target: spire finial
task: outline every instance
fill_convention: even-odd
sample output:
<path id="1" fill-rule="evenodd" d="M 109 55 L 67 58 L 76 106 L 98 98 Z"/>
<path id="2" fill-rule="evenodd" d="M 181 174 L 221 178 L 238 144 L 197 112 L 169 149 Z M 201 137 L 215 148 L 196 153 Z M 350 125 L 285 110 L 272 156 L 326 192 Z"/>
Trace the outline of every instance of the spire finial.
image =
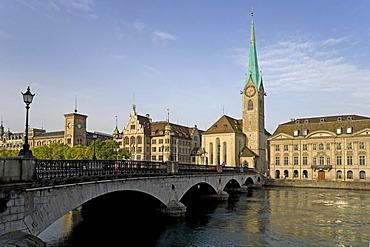
<path id="1" fill-rule="evenodd" d="M 117 116 L 115 116 L 116 126 L 117 128 L 118 124 L 118 121 Z"/>
<path id="2" fill-rule="evenodd" d="M 75 107 L 74 112 L 77 113 L 77 95 L 75 95 Z"/>
<path id="3" fill-rule="evenodd" d="M 170 119 L 169 121 L 169 108 L 167 108 L 167 121 L 169 124 Z"/>
<path id="4" fill-rule="evenodd" d="M 253 3 L 251 6 L 251 15 L 253 19 L 254 12 Z"/>

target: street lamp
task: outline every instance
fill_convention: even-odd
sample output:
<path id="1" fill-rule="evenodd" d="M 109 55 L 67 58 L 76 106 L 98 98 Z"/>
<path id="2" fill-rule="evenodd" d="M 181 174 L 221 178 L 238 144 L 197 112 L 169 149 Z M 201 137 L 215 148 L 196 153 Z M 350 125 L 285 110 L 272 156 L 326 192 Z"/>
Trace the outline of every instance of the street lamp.
<path id="1" fill-rule="evenodd" d="M 32 102 L 33 98 L 35 95 L 30 92 L 30 88 L 28 85 L 27 91 L 24 93 L 22 93 L 23 96 L 23 100 L 26 105 L 25 107 L 26 109 L 26 119 L 25 138 L 23 146 L 23 149 L 20 150 L 19 155 L 20 156 L 32 156 L 32 152 L 29 148 L 30 146 L 28 142 L 28 115 L 30 106 L 29 106 Z"/>
<path id="2" fill-rule="evenodd" d="M 93 151 L 93 155 L 92 159 L 94 160 L 98 159 L 96 157 L 95 147 L 95 143 L 97 138 L 97 135 L 95 131 L 93 135 L 94 142 L 94 146 L 92 147 L 94 147 Z"/>

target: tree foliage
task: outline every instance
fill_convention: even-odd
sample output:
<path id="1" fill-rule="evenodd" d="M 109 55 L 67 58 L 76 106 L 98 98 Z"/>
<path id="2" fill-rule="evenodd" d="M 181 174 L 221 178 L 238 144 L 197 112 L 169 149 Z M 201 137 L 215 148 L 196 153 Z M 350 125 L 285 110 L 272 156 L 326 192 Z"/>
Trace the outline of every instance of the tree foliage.
<path id="1" fill-rule="evenodd" d="M 30 148 L 37 159 L 64 160 L 75 160 L 92 159 L 94 152 L 94 146 L 97 159 L 108 160 L 116 160 L 127 159 L 130 157 L 130 153 L 125 149 L 119 148 L 119 143 L 113 140 L 96 140 L 95 143 L 93 141 L 90 146 L 85 146 L 79 145 L 71 147 L 65 144 L 55 143 L 48 145 Z M 20 150 L 14 150 L 2 149 L 0 152 L 0 156 L 17 156 Z"/>

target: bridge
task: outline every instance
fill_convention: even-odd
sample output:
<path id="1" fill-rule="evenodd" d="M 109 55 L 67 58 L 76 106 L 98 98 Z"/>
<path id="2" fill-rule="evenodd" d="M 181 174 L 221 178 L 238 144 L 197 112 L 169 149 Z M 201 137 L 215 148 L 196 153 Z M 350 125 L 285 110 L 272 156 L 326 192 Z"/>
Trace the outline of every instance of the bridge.
<path id="1" fill-rule="evenodd" d="M 252 186 L 261 186 L 264 182 L 264 177 L 253 169 L 238 167 L 230 167 L 184 164 L 179 164 L 175 162 L 150 162 L 122 160 L 118 161 L 106 160 L 37 160 L 32 157 L 23 156 L 19 157 L 0 157 L 0 235 L 15 231 L 19 231 L 36 236 L 65 214 L 72 210 L 91 202 L 108 194 L 120 191 L 131 191 L 144 194 L 154 199 L 160 206 L 160 212 L 167 217 L 183 217 L 186 212 L 186 206 L 183 202 L 184 196 L 199 196 L 217 200 L 225 200 L 229 197 L 227 191 L 244 190 Z"/>

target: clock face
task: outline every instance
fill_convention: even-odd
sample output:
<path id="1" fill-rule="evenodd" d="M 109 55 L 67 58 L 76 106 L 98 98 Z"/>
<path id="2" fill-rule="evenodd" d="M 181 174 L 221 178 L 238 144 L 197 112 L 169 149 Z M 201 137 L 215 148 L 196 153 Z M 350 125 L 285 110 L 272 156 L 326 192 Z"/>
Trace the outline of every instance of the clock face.
<path id="1" fill-rule="evenodd" d="M 249 97 L 255 96 L 254 95 L 256 92 L 256 90 L 254 86 L 253 85 L 249 85 L 245 90 L 245 95 Z"/>

